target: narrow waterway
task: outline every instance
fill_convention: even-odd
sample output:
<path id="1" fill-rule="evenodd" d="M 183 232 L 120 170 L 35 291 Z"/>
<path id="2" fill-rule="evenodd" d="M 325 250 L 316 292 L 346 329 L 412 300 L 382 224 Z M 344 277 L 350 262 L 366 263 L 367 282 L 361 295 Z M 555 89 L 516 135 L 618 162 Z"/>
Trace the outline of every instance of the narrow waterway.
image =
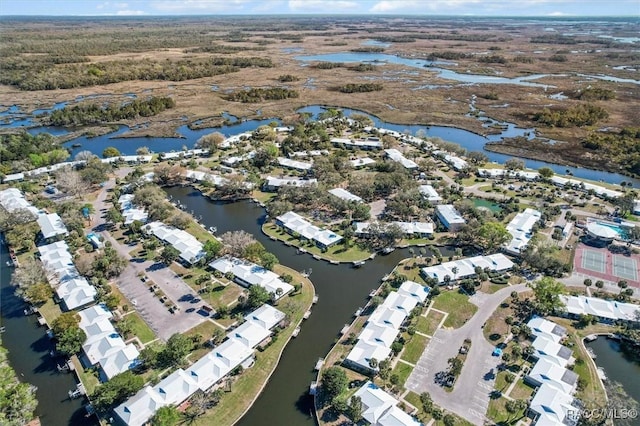
<path id="1" fill-rule="evenodd" d="M 617 341 L 608 339 L 602 336 L 592 342 L 586 343 L 587 347 L 592 349 L 596 357 L 595 362 L 598 367 L 602 367 L 608 379 L 611 381 L 620 383 L 626 391 L 628 395 L 640 403 L 640 363 L 632 361 L 621 352 Z"/>
<path id="2" fill-rule="evenodd" d="M 0 244 L 0 271 L 1 325 L 6 328 L 2 336 L 2 345 L 9 350 L 9 361 L 21 381 L 27 382 L 37 387 L 36 396 L 39 402 L 36 413 L 40 418 L 42 426 L 57 426 L 96 425 L 95 416 L 89 419 L 85 417 L 84 399 L 69 400 L 67 392 L 76 388 L 75 376 L 70 373 L 60 373 L 57 369 L 57 362 L 61 363 L 62 359 L 55 359 L 48 355 L 53 346 L 46 334 L 43 327 L 38 326 L 35 316 L 25 316 L 23 311 L 26 306 L 23 301 L 14 295 L 14 287 L 10 285 L 11 280 L 12 268 L 7 267 L 6 263 L 9 259 L 7 248 L 4 244 Z"/>
<path id="3" fill-rule="evenodd" d="M 326 355 L 344 324 L 350 323 L 357 308 L 365 305 L 369 292 L 380 285 L 382 277 L 390 272 L 399 261 L 409 255 L 406 250 L 397 250 L 387 256 L 378 256 L 357 270 L 348 265 L 332 265 L 324 261 L 315 260 L 309 255 L 296 255 L 296 249 L 271 240 L 261 232 L 261 225 L 265 219 L 265 210 L 252 202 L 241 202 L 229 204 L 215 203 L 203 197 L 200 192 L 188 187 L 167 188 L 167 193 L 174 199 L 185 205 L 187 211 L 201 218 L 205 226 L 216 226 L 219 234 L 235 230 L 244 230 L 253 234 L 268 250 L 276 255 L 283 264 L 299 271 L 312 270 L 311 278 L 320 300 L 313 308 L 311 317 L 303 323 L 300 334 L 287 345 L 280 363 L 267 386 L 254 405 L 238 424 L 243 426 L 286 425 L 313 425 L 311 414 L 313 400 L 308 395 L 309 384 L 315 379 L 313 368 L 318 358 Z"/>

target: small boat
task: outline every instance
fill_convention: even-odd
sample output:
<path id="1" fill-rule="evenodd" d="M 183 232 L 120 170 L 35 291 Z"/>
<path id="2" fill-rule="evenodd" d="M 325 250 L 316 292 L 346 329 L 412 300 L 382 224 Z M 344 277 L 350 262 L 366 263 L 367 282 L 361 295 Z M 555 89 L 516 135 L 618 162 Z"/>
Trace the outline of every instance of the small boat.
<path id="1" fill-rule="evenodd" d="M 310 317 L 311 313 L 311 311 L 309 310 L 305 312 L 303 316 L 303 319 L 308 319 Z"/>
<path id="2" fill-rule="evenodd" d="M 389 254 L 395 251 L 395 247 L 387 247 L 382 250 L 383 255 L 384 254 Z"/>
<path id="3" fill-rule="evenodd" d="M 365 263 L 365 261 L 355 261 L 352 263 L 354 268 L 358 268 L 364 265 Z"/>
<path id="4" fill-rule="evenodd" d="M 312 304 L 316 304 L 317 303 L 319 298 L 317 294 L 315 295 L 314 296 L 312 300 Z"/>
<path id="5" fill-rule="evenodd" d="M 378 290 L 374 289 L 369 293 L 368 297 L 370 297 L 370 298 L 375 296 L 377 292 L 377 291 Z"/>
<path id="6" fill-rule="evenodd" d="M 597 357 L 597 356 L 593 351 L 591 348 L 586 348 L 587 352 L 592 359 L 596 359 Z"/>
<path id="7" fill-rule="evenodd" d="M 292 337 L 297 337 L 301 329 L 299 328 L 301 327 L 297 327 L 296 330 L 295 328 L 292 334 Z"/>
<path id="8" fill-rule="evenodd" d="M 362 308 L 358 308 L 354 314 L 355 317 L 356 315 L 356 317 L 360 315 L 362 312 Z"/>
<path id="9" fill-rule="evenodd" d="M 602 367 L 598 367 L 597 370 L 598 377 L 603 381 L 607 381 L 608 380 L 606 375 Z"/>
<path id="10" fill-rule="evenodd" d="M 350 326 L 349 324 L 345 324 L 341 330 L 340 333 L 340 335 L 344 335 L 348 330 Z"/>
<path id="11" fill-rule="evenodd" d="M 68 395 L 70 399 L 76 399 L 82 396 L 82 393 L 80 389 L 76 389 L 74 390 L 70 390 L 68 391 Z"/>
<path id="12" fill-rule="evenodd" d="M 598 337 L 597 335 L 593 334 L 587 336 L 583 339 L 587 342 L 590 342 L 595 341 Z"/>
<path id="13" fill-rule="evenodd" d="M 319 358 L 315 365 L 314 370 L 315 371 L 319 371 L 322 367 L 324 363 L 324 358 Z"/>
<path id="14" fill-rule="evenodd" d="M 210 225 L 209 230 L 212 234 L 215 234 L 217 231 L 217 227 L 211 226 Z"/>
<path id="15" fill-rule="evenodd" d="M 310 385 L 309 392 L 310 395 L 316 395 L 317 389 L 317 383 L 316 381 L 312 381 Z"/>

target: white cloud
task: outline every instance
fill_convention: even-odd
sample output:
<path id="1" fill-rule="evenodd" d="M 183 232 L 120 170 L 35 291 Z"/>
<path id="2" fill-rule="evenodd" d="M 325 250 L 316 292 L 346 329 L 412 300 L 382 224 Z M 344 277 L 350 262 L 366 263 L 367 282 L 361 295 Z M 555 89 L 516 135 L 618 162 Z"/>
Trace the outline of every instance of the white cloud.
<path id="1" fill-rule="evenodd" d="M 146 12 L 141 10 L 131 10 L 125 9 L 127 10 L 119 10 L 115 12 L 115 15 L 120 16 L 135 16 L 146 15 Z"/>
<path id="2" fill-rule="evenodd" d="M 242 12 L 245 7 L 255 2 L 251 0 L 163 0 L 161 1 L 155 1 L 151 2 L 151 6 L 155 9 L 163 12 L 180 13 L 191 13 L 195 14 L 202 13 L 227 13 L 231 14 L 235 13 Z"/>
<path id="3" fill-rule="evenodd" d="M 341 0 L 289 0 L 288 5 L 291 12 L 315 12 L 331 14 L 347 12 L 356 12 L 360 10 L 361 6 L 357 1 Z"/>
<path id="4" fill-rule="evenodd" d="M 549 3 L 559 3 L 558 0 L 519 0 L 517 3 L 512 0 L 384 0 L 376 2 L 370 9 L 369 12 L 374 13 L 417 13 L 431 11 L 436 11 L 442 13 L 455 13 L 466 10 L 466 12 L 484 10 L 498 10 L 502 11 L 515 8 L 522 9 Z M 573 3 L 573 0 L 567 0 L 563 3 Z"/>

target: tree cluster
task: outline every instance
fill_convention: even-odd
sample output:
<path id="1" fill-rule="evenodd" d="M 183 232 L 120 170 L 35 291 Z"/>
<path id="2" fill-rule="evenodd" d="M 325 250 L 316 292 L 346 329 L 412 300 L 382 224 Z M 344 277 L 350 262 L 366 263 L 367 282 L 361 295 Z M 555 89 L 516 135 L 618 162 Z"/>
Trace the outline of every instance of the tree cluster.
<path id="1" fill-rule="evenodd" d="M 227 100 L 235 102 L 250 103 L 256 103 L 271 100 L 281 100 L 299 97 L 299 93 L 295 90 L 284 88 L 250 88 L 252 89 L 237 92 L 227 95 Z"/>
<path id="2" fill-rule="evenodd" d="M 7 174 L 27 170 L 59 163 L 66 160 L 69 156 L 69 152 L 59 144 L 55 137 L 47 133 L 40 133 L 36 135 L 32 135 L 25 131 L 17 133 L 0 135 L 0 174 Z"/>
<path id="3" fill-rule="evenodd" d="M 0 424 L 7 426 L 21 426 L 30 422 L 34 417 L 35 410 L 37 405 L 35 394 L 36 389 L 27 383 L 23 383 L 18 380 L 15 372 L 11 367 L 8 362 L 6 349 L 0 347 Z"/>
<path id="4" fill-rule="evenodd" d="M 363 93 L 368 92 L 379 91 L 383 90 L 383 85 L 379 83 L 365 83 L 359 84 L 353 83 L 349 83 L 338 87 L 337 90 L 343 93 Z"/>
<path id="5" fill-rule="evenodd" d="M 72 106 L 68 106 L 62 109 L 52 111 L 47 120 L 50 125 L 57 126 L 78 126 L 92 124 L 104 123 L 137 118 L 154 116 L 166 110 L 175 107 L 175 101 L 169 97 L 152 97 L 145 100 L 141 99 L 137 99 L 121 105 L 112 104 L 106 107 L 95 103 L 81 104 Z"/>
<path id="6" fill-rule="evenodd" d="M 556 108 L 556 109 L 545 108 L 540 112 L 533 114 L 533 120 L 547 126 L 564 127 L 580 127 L 594 125 L 600 120 L 608 118 L 609 114 L 604 108 L 591 104 L 581 104 L 576 106 L 565 109 Z"/>

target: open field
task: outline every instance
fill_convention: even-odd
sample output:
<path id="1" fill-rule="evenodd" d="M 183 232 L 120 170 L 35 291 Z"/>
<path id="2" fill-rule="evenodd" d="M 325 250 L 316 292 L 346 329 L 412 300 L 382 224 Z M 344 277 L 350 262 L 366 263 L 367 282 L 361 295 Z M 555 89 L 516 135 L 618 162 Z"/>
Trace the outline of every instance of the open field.
<path id="1" fill-rule="evenodd" d="M 485 134 L 493 131 L 468 114 L 471 96 L 476 95 L 475 106 L 494 119 L 514 122 L 523 128 L 537 125 L 532 116 L 546 107 L 565 109 L 589 102 L 606 109 L 608 117 L 597 121 L 598 128 L 618 128 L 638 126 L 638 84 L 606 81 L 587 77 L 591 75 L 605 75 L 623 79 L 638 79 L 636 74 L 621 67 L 637 62 L 639 56 L 623 43 L 584 35 L 559 36 L 546 30 L 554 21 L 531 22 L 526 25 L 488 18 L 460 22 L 450 19 L 403 18 L 399 21 L 381 17 L 337 22 L 334 18 L 297 19 L 271 18 L 257 21 L 249 17 L 226 20 L 213 17 L 188 17 L 171 20 L 133 18 L 92 20 L 79 27 L 44 20 L 36 22 L 8 19 L 2 23 L 3 35 L 0 92 L 4 105 L 19 104 L 25 112 L 82 96 L 97 95 L 116 102 L 129 93 L 151 93 L 155 96 L 172 96 L 177 107 L 150 118 L 123 120 L 123 124 L 149 124 L 139 131 L 148 136 L 173 135 L 185 116 L 189 123 L 203 119 L 212 124 L 223 122 L 222 111 L 242 118 L 279 117 L 290 123 L 299 107 L 316 104 L 341 106 L 362 110 L 399 124 L 434 124 L 454 126 Z M 429 68 L 382 62 L 358 69 L 349 63 L 329 69 L 312 66 L 302 67 L 296 55 L 354 52 L 382 53 L 395 56 L 449 61 L 436 66 L 456 72 L 510 78 L 541 74 L 536 87 L 512 84 L 492 85 L 469 85 L 444 78 Z M 554 145 L 537 141 L 523 145 L 508 141 L 491 149 L 503 150 L 518 149 L 518 155 L 613 169 L 620 158 L 584 148 L 580 142 L 593 130 L 593 126 L 537 126 L 537 136 L 562 141 Z M 229 101 L 226 94 L 245 88 L 286 87 L 299 93 L 297 98 L 246 103 Z M 637 22 L 620 25 L 592 21 L 588 28 L 623 36 L 637 33 Z M 335 89 L 347 83 L 359 84 L 363 81 L 380 83 L 383 90 L 365 93 L 343 93 Z M 269 66 L 232 66 L 228 69 L 211 69 L 208 61 L 213 57 L 217 63 L 237 63 L 236 58 L 270 60 Z M 613 97 L 582 99 L 580 93 L 589 85 L 612 91 Z M 564 26 L 563 30 L 579 33 L 584 24 L 577 21 Z M 145 74 L 161 63 L 166 67 L 165 75 Z M 390 44 L 371 47 L 362 44 L 371 39 Z M 292 81 L 280 81 L 283 75 L 293 75 Z M 179 75 L 174 72 L 186 64 L 186 71 Z M 566 97 L 549 97 L 560 92 Z"/>

